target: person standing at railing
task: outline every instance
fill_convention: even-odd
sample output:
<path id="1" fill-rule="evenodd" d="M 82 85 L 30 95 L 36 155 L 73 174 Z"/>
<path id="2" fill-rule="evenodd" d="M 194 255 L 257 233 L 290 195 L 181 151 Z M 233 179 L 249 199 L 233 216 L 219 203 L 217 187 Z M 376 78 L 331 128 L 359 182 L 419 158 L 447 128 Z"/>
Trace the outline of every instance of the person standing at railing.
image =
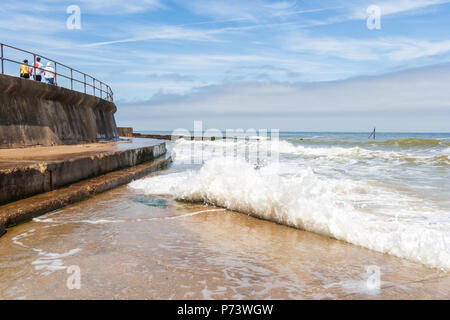
<path id="1" fill-rule="evenodd" d="M 34 80 L 40 82 L 41 82 L 42 78 L 42 74 L 44 73 L 43 69 L 44 67 L 42 63 L 41 62 L 40 63 L 41 59 L 40 57 L 37 57 L 36 60 L 34 67 Z"/>
<path id="2" fill-rule="evenodd" d="M 20 67 L 20 77 L 23 78 L 29 79 L 30 78 L 30 74 L 31 68 L 29 68 L 28 64 L 28 60 L 25 59 Z"/>
<path id="3" fill-rule="evenodd" d="M 50 84 L 55 84 L 55 71 L 53 67 L 51 66 L 51 62 L 48 62 L 46 68 L 45 67 L 44 77 L 47 83 Z"/>

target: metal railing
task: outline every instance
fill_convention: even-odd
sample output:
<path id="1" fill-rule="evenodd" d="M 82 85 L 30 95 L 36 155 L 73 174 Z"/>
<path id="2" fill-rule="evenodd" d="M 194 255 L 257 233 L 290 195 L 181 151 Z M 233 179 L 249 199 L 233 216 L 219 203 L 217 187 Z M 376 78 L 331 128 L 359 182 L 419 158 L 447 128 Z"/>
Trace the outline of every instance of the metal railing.
<path id="1" fill-rule="evenodd" d="M 33 52 L 14 47 L 6 44 L 0 43 L 0 49 L 1 53 L 0 57 L 1 63 L 1 74 L 5 74 L 5 62 L 8 62 L 19 65 L 24 65 L 24 62 L 16 61 L 5 56 L 5 48 L 11 49 L 18 52 L 33 56 L 33 65 L 27 64 L 27 67 L 31 69 L 35 74 L 36 70 L 46 71 L 54 75 L 55 85 L 58 85 L 57 82 L 58 77 L 70 80 L 70 89 L 75 91 L 74 84 L 80 84 L 83 86 L 85 94 L 92 94 L 93 96 L 113 102 L 113 92 L 109 85 L 106 84 L 83 72 L 77 70 L 51 59 Z M 38 57 L 47 61 L 53 63 L 54 71 L 49 71 L 44 68 L 46 67 L 40 68 L 36 67 L 36 63 Z M 58 73 L 58 71 L 61 67 L 70 71 L 70 75 L 66 74 Z M 81 76 L 82 80 L 75 78 L 76 75 Z M 78 91 L 83 92 L 83 90 L 75 90 Z"/>

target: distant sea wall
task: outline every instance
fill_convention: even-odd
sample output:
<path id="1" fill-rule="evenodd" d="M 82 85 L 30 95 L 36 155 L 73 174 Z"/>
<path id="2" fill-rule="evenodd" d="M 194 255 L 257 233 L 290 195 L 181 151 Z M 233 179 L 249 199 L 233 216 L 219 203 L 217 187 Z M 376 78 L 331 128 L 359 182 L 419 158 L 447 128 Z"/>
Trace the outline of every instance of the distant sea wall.
<path id="1" fill-rule="evenodd" d="M 0 75 L 0 148 L 12 148 L 34 146 L 68 145 L 95 142 L 102 140 L 115 140 L 119 137 L 114 115 L 117 109 L 114 103 L 86 94 L 56 86 L 49 85 L 31 80 L 23 79 L 6 75 Z"/>
<path id="2" fill-rule="evenodd" d="M 120 137 L 133 137 L 133 128 L 129 127 L 118 127 L 118 132 Z"/>

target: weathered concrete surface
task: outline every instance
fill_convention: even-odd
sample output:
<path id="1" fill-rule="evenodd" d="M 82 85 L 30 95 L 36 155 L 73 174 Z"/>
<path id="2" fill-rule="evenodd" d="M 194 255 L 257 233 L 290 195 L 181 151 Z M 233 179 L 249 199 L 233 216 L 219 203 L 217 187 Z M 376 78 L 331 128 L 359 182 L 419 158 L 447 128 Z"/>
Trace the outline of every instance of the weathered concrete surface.
<path id="1" fill-rule="evenodd" d="M 163 141 L 157 140 L 131 138 L 120 142 L 102 143 L 71 146 L 45 147 L 37 147 L 16 149 L 0 150 L 0 204 L 18 200 L 37 194 L 50 191 L 79 181 L 104 174 L 112 171 L 130 167 L 156 159 L 166 153 L 166 146 Z"/>
<path id="2" fill-rule="evenodd" d="M 5 75 L 0 75 L 0 148 L 11 148 L 41 145 L 47 146 L 96 142 L 100 140 L 113 140 L 118 138 L 118 134 L 114 114 L 117 110 L 114 103 L 86 94 L 47 84 Z"/>
<path id="3" fill-rule="evenodd" d="M 22 200 L 0 206 L 0 236 L 2 235 L 1 230 L 5 231 L 5 227 L 18 224 L 29 220 L 40 215 L 56 210 L 73 203 L 87 199 L 95 195 L 122 185 L 129 183 L 135 179 L 139 179 L 151 173 L 162 169 L 168 166 L 172 161 L 171 156 L 167 154 L 155 160 L 138 165 L 134 167 L 113 172 L 87 180 L 76 183 L 65 188 L 41 194 Z"/>

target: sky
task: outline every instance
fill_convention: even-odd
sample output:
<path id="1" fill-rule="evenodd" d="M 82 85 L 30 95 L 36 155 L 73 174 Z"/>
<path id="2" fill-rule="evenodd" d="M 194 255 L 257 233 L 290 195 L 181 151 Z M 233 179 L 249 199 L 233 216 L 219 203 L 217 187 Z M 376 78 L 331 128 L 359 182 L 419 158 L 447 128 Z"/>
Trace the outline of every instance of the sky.
<path id="1" fill-rule="evenodd" d="M 3 0 L 0 9 L 0 42 L 36 52 L 94 76 L 112 87 L 118 111 L 116 115 L 117 126 L 130 126 L 138 130 L 172 130 L 176 128 L 193 129 L 194 120 L 202 120 L 204 128 L 233 129 L 278 129 L 285 131 L 370 131 L 375 124 L 379 131 L 410 132 L 450 132 L 450 0 L 284 0 L 280 1 L 260 0 L 239 1 L 235 0 L 69 0 Z M 379 28 L 375 28 L 373 14 L 380 9 Z M 73 5 L 80 9 L 80 15 L 73 18 Z M 16 73 L 17 66 L 9 66 L 7 72 Z"/>

